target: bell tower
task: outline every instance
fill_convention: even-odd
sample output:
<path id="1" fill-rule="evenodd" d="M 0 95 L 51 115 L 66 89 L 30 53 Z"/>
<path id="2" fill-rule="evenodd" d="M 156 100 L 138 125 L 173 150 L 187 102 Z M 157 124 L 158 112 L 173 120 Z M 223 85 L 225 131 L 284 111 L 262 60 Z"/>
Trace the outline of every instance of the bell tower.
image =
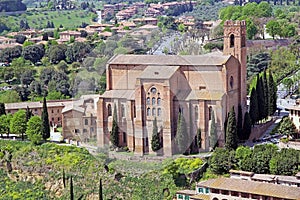
<path id="1" fill-rule="evenodd" d="M 240 63 L 240 103 L 243 109 L 243 112 L 246 112 L 247 108 L 246 106 L 247 90 L 246 78 L 247 68 L 246 60 L 247 56 L 246 47 L 246 23 L 244 20 L 240 21 L 233 21 L 229 20 L 224 22 L 224 43 L 223 54 L 226 55 L 231 55 L 238 59 Z"/>

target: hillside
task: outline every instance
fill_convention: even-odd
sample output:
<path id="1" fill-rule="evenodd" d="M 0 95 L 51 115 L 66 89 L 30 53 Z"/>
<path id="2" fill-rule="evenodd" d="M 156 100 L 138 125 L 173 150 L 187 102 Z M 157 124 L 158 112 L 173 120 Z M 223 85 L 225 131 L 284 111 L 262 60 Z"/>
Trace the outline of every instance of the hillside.
<path id="1" fill-rule="evenodd" d="M 23 1 L 21 0 L 0 0 L 0 11 L 5 12 L 23 11 L 25 11 L 27 8 L 25 4 L 21 2 Z"/>
<path id="2" fill-rule="evenodd" d="M 74 189 L 74 195 L 77 200 L 81 196 L 85 199 L 98 199 L 98 191 L 99 179 L 102 178 L 103 186 L 103 192 L 105 199 L 161 199 L 163 189 L 168 188 L 170 193 L 165 196 L 166 199 L 171 199 L 177 189 L 170 175 L 163 175 L 160 164 L 146 163 L 141 162 L 137 163 L 131 163 L 127 162 L 123 163 L 116 160 L 110 160 L 104 153 L 97 156 L 93 156 L 85 149 L 79 148 L 72 146 L 66 146 L 47 143 L 40 146 L 34 146 L 27 142 L 6 141 L 1 140 L 0 145 L 0 199 L 70 199 L 69 182 L 71 176 L 73 177 Z M 134 171 L 128 169 L 129 167 L 138 171 L 144 171 L 144 175 L 135 175 Z M 63 173 L 65 173 L 66 181 L 66 187 L 64 187 L 63 180 Z"/>

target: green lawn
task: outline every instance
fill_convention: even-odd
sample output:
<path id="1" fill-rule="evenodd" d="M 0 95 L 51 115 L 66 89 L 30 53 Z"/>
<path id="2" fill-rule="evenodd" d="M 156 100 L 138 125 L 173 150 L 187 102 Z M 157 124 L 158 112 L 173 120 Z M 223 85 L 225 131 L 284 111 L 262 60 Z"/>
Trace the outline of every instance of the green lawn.
<path id="1" fill-rule="evenodd" d="M 68 10 L 64 11 L 46 11 L 42 12 L 34 11 L 30 11 L 18 16 L 5 16 L 6 19 L 9 24 L 9 27 L 13 29 L 14 31 L 18 26 L 19 28 L 20 20 L 22 19 L 26 19 L 30 27 L 33 28 L 41 29 L 46 27 L 48 21 L 53 22 L 56 28 L 60 26 L 61 24 L 65 28 L 66 28 L 70 29 L 75 28 L 82 24 L 84 22 L 88 24 L 92 24 L 92 19 L 96 14 L 87 11 L 81 10 Z"/>

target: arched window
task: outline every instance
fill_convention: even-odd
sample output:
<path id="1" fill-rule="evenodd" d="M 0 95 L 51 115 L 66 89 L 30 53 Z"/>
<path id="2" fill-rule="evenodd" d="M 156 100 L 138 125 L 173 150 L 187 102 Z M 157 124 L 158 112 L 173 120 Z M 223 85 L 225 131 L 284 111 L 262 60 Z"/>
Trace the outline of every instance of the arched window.
<path id="1" fill-rule="evenodd" d="M 147 108 L 147 116 L 150 116 L 151 112 L 150 114 L 151 111 L 150 108 Z"/>
<path id="2" fill-rule="evenodd" d="M 161 104 L 161 98 L 157 98 L 157 105 L 160 106 Z"/>
<path id="3" fill-rule="evenodd" d="M 161 116 L 162 112 L 161 114 L 161 108 L 158 108 L 157 111 L 157 115 L 160 116 Z"/>
<path id="4" fill-rule="evenodd" d="M 121 116 L 124 117 L 125 117 L 125 107 L 122 103 L 121 105 Z"/>
<path id="5" fill-rule="evenodd" d="M 147 105 L 150 105 L 150 97 L 147 97 L 147 101 L 146 99 Z"/>
<path id="6" fill-rule="evenodd" d="M 198 120 L 199 110 L 198 111 L 198 106 L 195 106 L 195 120 Z"/>
<path id="7" fill-rule="evenodd" d="M 151 87 L 151 92 L 152 94 L 156 94 L 157 91 L 155 87 L 153 87 L 152 89 Z"/>
<path id="8" fill-rule="evenodd" d="M 210 121 L 212 118 L 212 107 L 210 106 L 208 111 L 209 113 L 208 112 L 209 118 Z"/>
<path id="9" fill-rule="evenodd" d="M 233 34 L 231 34 L 230 37 L 230 48 L 234 47 L 234 41 L 235 39 Z"/>
<path id="10" fill-rule="evenodd" d="M 156 116 L 156 109 L 154 108 L 152 108 L 152 116 Z"/>
<path id="11" fill-rule="evenodd" d="M 232 89 L 234 84 L 234 80 L 232 75 L 230 78 L 230 88 Z"/>
<path id="12" fill-rule="evenodd" d="M 152 100 L 152 105 L 155 105 L 156 101 L 155 97 L 153 97 Z"/>
<path id="13" fill-rule="evenodd" d="M 108 104 L 107 111 L 108 109 L 108 116 L 112 116 L 112 111 L 111 104 Z"/>

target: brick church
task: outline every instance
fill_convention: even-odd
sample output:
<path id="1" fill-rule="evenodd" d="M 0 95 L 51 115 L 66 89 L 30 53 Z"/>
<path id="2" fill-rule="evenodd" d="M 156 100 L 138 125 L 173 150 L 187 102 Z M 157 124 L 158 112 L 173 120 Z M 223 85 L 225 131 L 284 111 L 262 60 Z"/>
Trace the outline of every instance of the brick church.
<path id="1" fill-rule="evenodd" d="M 109 138 L 112 125 L 114 109 L 117 108 L 117 120 L 119 128 L 119 146 L 126 146 L 137 155 L 152 154 L 151 144 L 153 121 L 156 118 L 162 145 L 161 153 L 166 156 L 174 155 L 175 145 L 175 138 L 177 126 L 177 121 L 180 111 L 186 122 L 188 135 L 186 139 L 187 147 L 191 145 L 198 129 L 201 129 L 201 143 L 199 151 L 209 151 L 210 126 L 213 112 L 217 126 L 218 142 L 221 146 L 225 143 L 224 124 L 227 114 L 234 105 L 236 113 L 240 103 L 244 113 L 246 109 L 246 26 L 245 21 L 225 21 L 224 26 L 224 47 L 223 52 L 215 52 L 202 55 L 188 55 L 184 56 L 174 55 L 118 55 L 110 59 L 106 69 L 107 85 L 106 92 L 99 98 L 97 113 L 97 140 L 99 148 L 111 145 Z"/>

